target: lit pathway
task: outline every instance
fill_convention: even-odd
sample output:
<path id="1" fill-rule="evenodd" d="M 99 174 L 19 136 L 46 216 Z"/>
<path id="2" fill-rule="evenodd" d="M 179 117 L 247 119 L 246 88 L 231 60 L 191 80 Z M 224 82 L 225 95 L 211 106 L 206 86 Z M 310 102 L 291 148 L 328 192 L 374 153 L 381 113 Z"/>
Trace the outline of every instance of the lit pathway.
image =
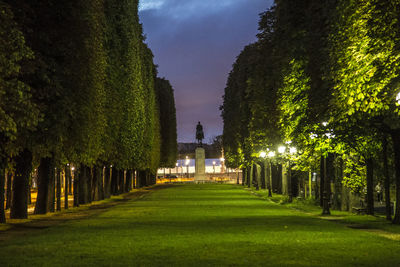
<path id="1" fill-rule="evenodd" d="M 71 221 L 50 228 L 33 231 L 25 236 L 0 243 L 0 266 L 14 265 L 21 266 L 63 266 L 94 266 L 109 265 L 130 266 L 134 265 L 147 266 L 219 266 L 223 265 L 264 266 L 268 265 L 317 266 L 349 266 L 354 265 L 387 266 L 400 266 L 400 243 L 377 235 L 376 233 L 352 229 L 340 224 L 315 218 L 257 198 L 239 186 L 231 185 L 182 185 L 156 191 L 141 198 L 114 207 L 91 218 Z"/>

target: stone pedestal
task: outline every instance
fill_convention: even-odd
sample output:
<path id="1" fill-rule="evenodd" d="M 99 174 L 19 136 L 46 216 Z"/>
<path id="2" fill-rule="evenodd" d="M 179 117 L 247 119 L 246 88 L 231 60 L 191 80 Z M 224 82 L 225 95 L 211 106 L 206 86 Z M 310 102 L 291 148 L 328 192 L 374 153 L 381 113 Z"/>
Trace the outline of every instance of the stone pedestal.
<path id="1" fill-rule="evenodd" d="M 205 167 L 205 152 L 204 148 L 200 147 L 197 147 L 195 151 L 195 174 L 194 179 L 195 177 L 195 182 L 198 181 L 202 181 L 206 180 Z"/>

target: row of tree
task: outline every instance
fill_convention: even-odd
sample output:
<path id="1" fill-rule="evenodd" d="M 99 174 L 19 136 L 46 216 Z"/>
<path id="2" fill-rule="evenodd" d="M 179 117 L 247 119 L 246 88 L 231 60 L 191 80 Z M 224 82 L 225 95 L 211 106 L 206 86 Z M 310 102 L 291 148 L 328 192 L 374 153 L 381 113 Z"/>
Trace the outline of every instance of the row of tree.
<path id="1" fill-rule="evenodd" d="M 320 198 L 324 213 L 329 213 L 329 205 L 340 208 L 340 202 L 344 200 L 348 191 L 361 195 L 366 191 L 366 210 L 368 214 L 374 214 L 374 186 L 381 181 L 385 189 L 387 218 L 391 220 L 390 194 L 391 182 L 396 181 L 396 202 L 400 203 L 400 33 L 400 1 L 370 0 L 355 1 L 339 0 L 317 1 L 276 0 L 274 5 L 260 17 L 258 41 L 245 47 L 238 57 L 229 76 L 221 109 L 224 123 L 223 142 L 227 167 L 242 167 L 246 173 L 253 173 L 250 168 L 260 161 L 260 151 L 276 151 L 280 144 L 298 148 L 296 153 L 276 153 L 275 163 L 287 162 L 283 165 L 284 175 L 288 180 L 282 183 L 291 198 L 298 191 L 291 178 L 291 168 L 295 170 L 298 179 L 308 180 L 310 174 L 317 171 L 320 181 L 316 196 Z M 400 205 L 396 205 L 394 223 L 400 224 Z"/>
<path id="2" fill-rule="evenodd" d="M 78 203 L 86 203 L 91 201 L 93 186 L 101 187 L 103 191 L 110 192 L 107 186 L 114 184 L 113 193 L 124 192 L 122 183 L 130 184 L 133 171 L 138 174 L 137 186 L 152 185 L 158 166 L 174 167 L 177 154 L 175 105 L 172 87 L 167 80 L 158 78 L 151 51 L 146 45 L 138 15 L 138 0 L 86 0 L 72 1 L 48 0 L 44 1 L 6 0 L 0 2 L 0 196 L 0 222 L 5 222 L 4 205 L 4 193 L 5 169 L 13 173 L 11 218 L 26 218 L 31 172 L 36 167 L 38 171 L 38 195 L 34 213 L 44 213 L 54 210 L 54 196 L 55 178 L 59 179 L 62 169 L 68 178 L 70 174 L 69 162 L 76 168 L 74 190 L 79 198 Z M 116 187 L 115 179 L 120 181 L 120 186 Z M 100 198 L 110 196 L 102 193 Z"/>

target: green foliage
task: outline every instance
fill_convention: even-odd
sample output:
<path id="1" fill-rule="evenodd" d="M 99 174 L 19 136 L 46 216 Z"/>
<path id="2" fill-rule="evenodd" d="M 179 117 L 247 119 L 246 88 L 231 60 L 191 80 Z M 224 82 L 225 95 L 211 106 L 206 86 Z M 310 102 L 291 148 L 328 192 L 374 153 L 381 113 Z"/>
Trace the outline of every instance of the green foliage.
<path id="1" fill-rule="evenodd" d="M 160 123 L 161 141 L 160 167 L 168 167 L 172 168 L 176 166 L 175 165 L 177 158 L 177 141 L 176 118 L 176 113 L 174 95 L 173 89 L 168 80 L 161 78 L 157 78 L 156 81 L 155 86 L 157 94 L 157 98 L 159 107 L 160 119 L 159 118 Z"/>
<path id="2" fill-rule="evenodd" d="M 365 161 L 372 158 L 379 159 L 382 136 L 389 133 L 394 139 L 400 128 L 400 106 L 396 100 L 400 86 L 399 57 L 400 29 L 399 25 L 400 1 L 367 0 L 357 1 L 331 0 L 322 2 L 316 1 L 276 0 L 273 7 L 261 15 L 257 42 L 245 48 L 238 57 L 229 76 L 225 92 L 222 116 L 224 121 L 224 148 L 226 152 L 228 165 L 236 159 L 235 166 L 248 164 L 262 150 L 269 148 L 275 150 L 280 142 L 280 135 L 284 141 L 292 141 L 292 145 L 297 147 L 298 155 L 292 158 L 295 162 L 295 168 L 304 171 L 319 168 L 319 158 L 330 153 L 337 153 L 344 160 L 344 184 L 356 193 L 364 188 L 366 171 Z M 275 133 L 279 124 L 279 133 Z M 396 169 L 400 172 L 400 164 Z"/>
<path id="3" fill-rule="evenodd" d="M 0 3 L 0 144 L 0 159 L 3 160 L 9 156 L 14 155 L 22 148 L 20 142 L 26 133 L 35 129 L 39 119 L 39 111 L 37 106 L 32 100 L 32 94 L 30 86 L 24 81 L 23 76 L 26 72 L 26 67 L 34 57 L 32 50 L 27 46 L 22 32 L 19 30 L 10 7 L 4 3 Z"/>
<path id="4" fill-rule="evenodd" d="M 361 157 L 357 156 L 357 154 L 353 153 L 349 153 L 349 155 L 343 155 L 344 166 L 345 166 L 344 170 L 344 174 L 342 183 L 348 188 L 350 188 L 352 192 L 359 193 L 364 192 L 366 185 L 366 175 L 365 160 Z"/>
<path id="5" fill-rule="evenodd" d="M 0 102 L 1 132 L 10 140 L 15 140 L 18 136 L 19 147 L 27 147 L 33 151 L 37 160 L 43 157 L 53 157 L 58 164 L 70 162 L 92 166 L 99 163 L 114 164 L 117 168 L 156 169 L 160 163 L 160 113 L 155 86 L 156 72 L 151 51 L 144 42 L 143 32 L 138 16 L 138 1 L 91 0 L 87 1 L 13 1 L 8 1 L 13 11 L 17 13 L 17 24 L 13 20 L 12 12 L 5 5 L 1 5 L 2 34 L 1 53 L 2 58 L 1 75 L 1 94 L 11 98 Z M 174 101 L 167 112 L 173 112 L 175 117 Z M 169 142 L 176 144 L 176 132 Z M 17 31 L 18 22 L 23 32 Z M 38 125 L 39 112 L 42 117 Z M 25 38 L 31 50 L 25 44 Z"/>

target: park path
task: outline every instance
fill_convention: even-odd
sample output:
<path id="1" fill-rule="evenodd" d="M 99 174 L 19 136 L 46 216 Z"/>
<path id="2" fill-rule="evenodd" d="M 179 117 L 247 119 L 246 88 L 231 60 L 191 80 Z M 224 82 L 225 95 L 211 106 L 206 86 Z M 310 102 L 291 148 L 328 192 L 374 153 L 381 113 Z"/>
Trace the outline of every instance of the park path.
<path id="1" fill-rule="evenodd" d="M 179 185 L 152 192 L 111 207 L 93 216 L 71 220 L 54 226 L 17 236 L 11 240 L 0 241 L 0 266 L 158 266 L 289 266 L 400 266 L 400 243 L 369 232 L 349 228 L 344 225 L 320 219 L 259 198 L 239 185 Z"/>

